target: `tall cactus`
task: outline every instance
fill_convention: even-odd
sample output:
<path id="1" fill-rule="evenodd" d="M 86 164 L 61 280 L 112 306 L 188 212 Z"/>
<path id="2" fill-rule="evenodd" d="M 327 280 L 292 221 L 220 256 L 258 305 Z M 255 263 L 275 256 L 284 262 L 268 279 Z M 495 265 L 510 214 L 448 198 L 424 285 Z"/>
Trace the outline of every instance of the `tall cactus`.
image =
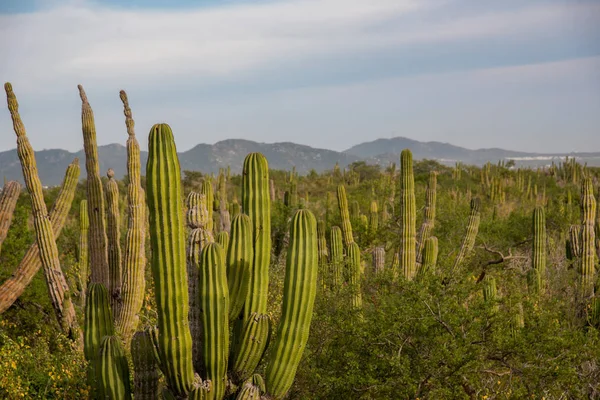
<path id="1" fill-rule="evenodd" d="M 35 232 L 49 293 L 54 310 L 62 330 L 69 336 L 77 340 L 79 339 L 78 325 L 74 308 L 66 279 L 61 268 L 54 232 L 48 214 L 43 195 L 43 188 L 38 176 L 37 166 L 33 149 L 26 135 L 25 128 L 18 111 L 18 103 L 10 83 L 5 83 L 5 89 L 7 96 L 8 106 L 13 122 L 13 127 L 17 137 L 17 151 L 21 164 L 26 186 L 31 198 Z"/>
<path id="2" fill-rule="evenodd" d="M 229 235 L 227 231 L 222 231 L 217 234 L 216 241 L 221 247 L 225 254 L 228 248 L 230 239 Z"/>
<path id="3" fill-rule="evenodd" d="M 108 288 L 111 300 L 111 306 L 115 314 L 119 306 L 121 294 L 121 278 L 122 274 L 121 267 L 121 244 L 119 198 L 119 190 L 117 181 L 114 178 L 114 170 L 109 168 L 107 172 L 108 180 L 106 186 L 106 194 L 107 216 L 106 224 L 107 232 L 108 261 L 109 271 L 109 286 Z"/>
<path id="4" fill-rule="evenodd" d="M 326 270 L 328 266 L 328 251 L 326 237 L 326 228 L 325 221 L 320 219 L 317 223 L 317 238 L 318 248 L 319 268 L 319 272 L 321 284 L 323 288 L 328 284 L 329 274 Z"/>
<path id="5" fill-rule="evenodd" d="M 429 237 L 434 229 L 436 212 L 437 188 L 437 172 L 433 171 L 430 171 L 428 184 L 425 195 L 425 205 L 424 209 L 423 222 L 419 230 L 417 238 L 417 262 L 418 264 L 422 263 L 422 254 L 425 242 Z"/>
<path id="6" fill-rule="evenodd" d="M 582 210 L 582 222 L 581 245 L 581 265 L 580 269 L 581 279 L 581 287 L 583 296 L 586 297 L 593 294 L 593 288 L 595 273 L 596 256 L 595 245 L 595 233 L 594 226 L 596 214 L 596 203 L 593 188 L 592 177 L 583 179 L 582 186 L 581 204 Z"/>
<path id="7" fill-rule="evenodd" d="M 496 281 L 494 277 L 488 275 L 484 278 L 483 287 L 482 289 L 483 293 L 484 301 L 492 306 L 492 311 L 497 311 L 498 307 L 497 302 L 497 290 Z"/>
<path id="8" fill-rule="evenodd" d="M 425 242 L 423 250 L 422 260 L 422 264 L 419 270 L 419 274 L 421 275 L 425 273 L 430 272 L 435 270 L 437 264 L 438 250 L 438 239 L 434 236 L 430 236 Z"/>
<path id="9" fill-rule="evenodd" d="M 412 280 L 416 273 L 416 208 L 414 187 L 413 163 L 411 150 L 406 149 L 401 152 L 400 160 L 401 164 L 400 198 L 400 213 L 401 217 L 400 240 L 400 267 L 406 280 Z"/>
<path id="10" fill-rule="evenodd" d="M 124 400 L 131 399 L 131 393 L 129 372 L 127 359 L 120 340 L 117 336 L 105 336 L 102 340 L 99 353 L 98 372 L 100 382 L 102 389 L 103 398 L 114 399 L 122 399 Z"/>
<path id="11" fill-rule="evenodd" d="M 465 234 L 458 254 L 454 264 L 453 269 L 457 268 L 464 260 L 467 255 L 471 252 L 474 246 L 479 227 L 480 219 L 480 200 L 477 198 L 472 198 L 470 205 L 470 213 Z"/>
<path id="12" fill-rule="evenodd" d="M 384 271 L 385 259 L 385 248 L 380 246 L 381 247 L 376 247 L 373 251 L 372 255 L 372 259 L 373 269 L 375 273 L 380 273 Z"/>
<path id="13" fill-rule="evenodd" d="M 533 294 L 537 294 L 543 292 L 544 286 L 544 280 L 546 265 L 546 226 L 544 209 L 541 205 L 534 209 L 533 216 L 533 230 L 532 253 L 532 266 L 529 275 L 529 287 Z"/>
<path id="14" fill-rule="evenodd" d="M 133 392 L 135 400 L 159 400 L 159 376 L 158 367 L 156 363 L 155 350 L 152 341 L 150 331 L 139 331 L 134 334 L 131 341 L 131 353 L 134 371 L 134 385 Z"/>
<path id="15" fill-rule="evenodd" d="M 146 229 L 146 207 L 145 194 L 141 184 L 140 147 L 135 135 L 134 122 L 126 93 L 120 90 L 120 97 L 123 103 L 126 127 L 128 135 L 127 146 L 127 171 L 129 182 L 127 192 L 128 224 L 123 262 L 123 270 L 121 294 L 121 300 L 115 314 L 115 327 L 127 344 L 138 323 L 138 314 L 144 301 L 146 256 L 145 251 Z"/>
<path id="16" fill-rule="evenodd" d="M 342 269 L 344 262 L 344 257 L 342 236 L 342 232 L 340 228 L 336 226 L 331 228 L 330 235 L 331 264 L 330 279 L 330 283 L 333 288 L 339 288 L 342 283 Z"/>
<path id="17" fill-rule="evenodd" d="M 377 231 L 379 227 L 379 221 L 378 204 L 376 200 L 372 200 L 370 207 L 369 222 L 369 228 L 371 232 L 372 233 L 378 232 Z"/>
<path id="18" fill-rule="evenodd" d="M 214 192 L 211 179 L 205 179 L 202 184 L 201 188 L 200 193 L 206 196 L 206 205 L 208 212 L 208 221 L 207 230 L 213 233 L 214 231 L 214 203 L 215 205 L 214 196 Z"/>
<path id="19" fill-rule="evenodd" d="M 317 284 L 318 256 L 316 221 L 313 215 L 310 211 L 302 209 L 296 212 L 290 226 L 290 243 L 287 257 L 283 296 L 282 314 L 277 336 L 268 362 L 265 376 L 268 393 L 275 399 L 281 399 L 286 395 L 292 384 L 298 366 L 308 339 Z"/>
<path id="20" fill-rule="evenodd" d="M 0 248 L 8 233 L 9 228 L 11 224 L 15 207 L 20 194 L 20 184 L 15 181 L 9 181 L 3 188 L 0 200 Z"/>
<path id="21" fill-rule="evenodd" d="M 185 243 L 183 217 L 181 210 L 182 198 L 180 167 L 172 132 L 168 124 L 156 124 L 151 129 L 149 136 L 149 152 L 146 172 L 147 182 L 147 201 L 150 212 L 150 236 L 152 248 L 152 270 L 155 286 L 155 293 L 158 315 L 158 345 L 161 362 L 169 390 L 175 395 L 184 396 L 191 390 L 194 380 L 194 374 L 192 364 L 192 343 L 188 321 L 188 285 L 185 264 Z"/>
<path id="22" fill-rule="evenodd" d="M 87 200 L 83 199 L 80 203 L 80 213 L 79 215 L 80 229 L 78 263 L 79 269 L 78 274 L 80 294 L 83 306 L 85 304 L 85 298 L 87 291 L 87 283 L 89 271 L 88 236 L 89 238 L 89 218 L 88 213 Z"/>
<path id="23" fill-rule="evenodd" d="M 0 287 L 0 314 L 8 309 L 23 292 L 29 284 L 42 265 L 42 261 L 39 255 L 39 248 L 36 241 L 29 248 L 14 272 Z M 80 172 L 79 163 L 77 157 L 67 168 L 63 182 L 60 191 L 50 212 L 48 218 L 52 226 L 55 237 L 59 236 L 66 221 L 72 203 Z"/>
<path id="24" fill-rule="evenodd" d="M 111 287 L 109 280 L 107 237 L 105 226 L 105 202 L 100 173 L 97 149 L 96 132 L 93 112 L 88 100 L 85 92 L 82 86 L 78 85 L 79 90 L 82 103 L 82 127 L 86 160 L 87 182 L 87 194 L 90 225 L 89 245 L 91 281 L 104 284 L 107 289 Z"/>
<path id="25" fill-rule="evenodd" d="M 202 250 L 199 274 L 199 302 L 203 331 L 204 342 L 202 347 L 203 361 L 206 372 L 206 379 L 212 383 L 210 391 L 210 398 L 219 400 L 224 397 L 227 381 L 226 377 L 229 348 L 229 296 L 227 282 L 227 273 L 223 257 L 224 251 L 218 243 L 209 243 Z"/>
<path id="26" fill-rule="evenodd" d="M 354 308 L 358 309 L 362 308 L 361 280 L 362 272 L 360 249 L 357 243 L 351 243 L 348 249 L 348 280 L 352 293 L 352 304 Z"/>
<path id="27" fill-rule="evenodd" d="M 238 214 L 233 220 L 231 228 L 231 236 L 226 259 L 228 289 L 230 301 L 229 302 L 229 317 L 231 321 L 240 315 L 246 300 L 252 269 L 253 253 L 252 226 L 250 218 L 244 214 Z"/>
<path id="28" fill-rule="evenodd" d="M 337 193 L 338 205 L 341 218 L 342 226 L 342 233 L 343 231 L 345 245 L 348 246 L 354 242 L 352 228 L 348 206 L 348 202 L 344 185 L 339 185 L 337 189 Z"/>

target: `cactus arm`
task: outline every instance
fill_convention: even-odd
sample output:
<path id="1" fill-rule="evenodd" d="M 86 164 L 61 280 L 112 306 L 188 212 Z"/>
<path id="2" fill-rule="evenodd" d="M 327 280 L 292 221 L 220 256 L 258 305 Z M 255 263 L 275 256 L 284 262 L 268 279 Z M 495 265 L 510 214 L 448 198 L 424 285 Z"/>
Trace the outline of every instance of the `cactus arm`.
<path id="1" fill-rule="evenodd" d="M 136 400 L 159 400 L 159 373 L 150 332 L 148 331 L 141 331 L 134 334 L 131 341 L 131 352 L 134 370 L 134 384 L 133 393 Z"/>
<path id="2" fill-rule="evenodd" d="M 131 396 L 130 379 L 127 359 L 120 340 L 117 336 L 105 336 L 102 341 L 99 354 L 99 378 L 104 398 L 130 400 Z"/>
<path id="3" fill-rule="evenodd" d="M 11 224 L 15 207 L 20 194 L 20 184 L 15 181 L 11 181 L 4 185 L 0 199 L 0 248 L 8 233 L 9 228 Z"/>
<path id="4" fill-rule="evenodd" d="M 345 245 L 348 246 L 354 242 L 352 228 L 348 206 L 348 202 L 344 185 L 339 185 L 337 189 L 338 206 L 341 218 L 342 226 L 342 230 L 344 237 Z"/>
<path id="5" fill-rule="evenodd" d="M 339 288 L 342 283 L 342 268 L 344 264 L 343 241 L 342 236 L 342 232 L 340 228 L 336 226 L 331 228 L 330 234 L 331 238 L 330 240 L 331 258 L 331 269 L 330 278 L 331 282 L 330 283 L 333 288 Z"/>
<path id="6" fill-rule="evenodd" d="M 246 214 L 239 214 L 233 220 L 231 227 L 231 236 L 226 259 L 228 289 L 230 298 L 229 317 L 231 321 L 239 316 L 246 300 L 252 268 L 253 251 L 252 244 L 252 227 L 250 219 Z"/>
<path id="7" fill-rule="evenodd" d="M 107 217 L 106 222 L 109 274 L 109 285 L 108 289 L 111 300 L 111 306 L 115 315 L 117 314 L 121 299 L 121 279 L 122 275 L 121 266 L 122 255 L 121 248 L 120 217 L 119 204 L 119 190 L 117 181 L 114 178 L 114 171 L 109 168 L 107 174 L 108 180 L 106 186 L 106 193 Z"/>

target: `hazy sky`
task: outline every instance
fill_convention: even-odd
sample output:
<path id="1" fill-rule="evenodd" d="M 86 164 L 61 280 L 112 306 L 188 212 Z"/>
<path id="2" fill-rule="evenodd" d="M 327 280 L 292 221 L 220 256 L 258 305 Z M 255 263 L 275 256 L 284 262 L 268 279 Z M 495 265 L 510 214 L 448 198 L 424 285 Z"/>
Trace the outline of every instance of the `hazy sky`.
<path id="1" fill-rule="evenodd" d="M 0 0 L 0 80 L 11 82 L 20 102 L 22 116 L 34 148 L 63 148 L 74 151 L 82 147 L 78 82 L 84 86 L 95 112 L 99 144 L 125 143 L 126 135 L 119 89 L 128 91 L 140 142 L 145 149 L 148 129 L 156 122 L 168 122 L 174 130 L 179 150 L 186 150 L 199 143 L 212 143 L 232 137 L 268 142 L 288 141 L 339 150 L 380 137 L 404 136 L 422 141 L 437 140 L 471 148 L 494 147 L 543 152 L 600 151 L 600 0 L 316 0 L 204 1 L 200 8 L 195 1 L 151 0 L 68 1 L 48 0 Z M 0 112 L 0 151 L 15 147 L 16 140 L 4 99 Z"/>

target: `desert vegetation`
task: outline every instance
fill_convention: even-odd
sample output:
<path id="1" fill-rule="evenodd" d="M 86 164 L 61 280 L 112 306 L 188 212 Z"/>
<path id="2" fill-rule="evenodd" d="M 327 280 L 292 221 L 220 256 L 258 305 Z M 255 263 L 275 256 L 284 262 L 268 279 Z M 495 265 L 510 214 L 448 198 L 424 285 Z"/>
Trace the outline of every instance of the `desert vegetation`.
<path id="1" fill-rule="evenodd" d="M 539 169 L 520 169 L 503 160 L 480 167 L 458 163 L 452 168 L 431 160 L 414 161 L 408 148 L 399 155 L 398 162 L 385 167 L 359 162 L 320 173 L 270 170 L 267 159 L 260 153 L 247 154 L 241 172 L 223 168 L 218 175 L 180 170 L 175 135 L 166 123 L 154 124 L 148 135 L 148 162 L 143 170 L 133 116 L 125 91 L 120 93 L 124 114 L 123 138 L 127 141 L 127 175 L 119 181 L 112 170 L 100 171 L 93 111 L 84 89 L 79 86 L 87 179 L 82 176 L 78 159 L 73 160 L 60 187 L 43 189 L 12 86 L 5 85 L 26 191 L 16 182 L 5 182 L 0 197 L 0 398 L 196 399 L 565 399 L 600 398 L 600 282 L 598 273 L 600 250 L 600 212 L 597 207 L 600 169 L 580 165 L 575 158 Z"/>

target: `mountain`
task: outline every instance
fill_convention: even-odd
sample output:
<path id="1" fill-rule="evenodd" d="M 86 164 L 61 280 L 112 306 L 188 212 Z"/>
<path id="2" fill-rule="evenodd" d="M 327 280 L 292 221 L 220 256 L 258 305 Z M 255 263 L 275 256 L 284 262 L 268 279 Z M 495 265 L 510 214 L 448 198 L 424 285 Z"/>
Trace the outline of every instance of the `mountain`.
<path id="1" fill-rule="evenodd" d="M 495 148 L 472 150 L 440 142 L 423 142 L 401 137 L 387 139 L 379 139 L 354 146 L 343 152 L 339 152 L 286 142 L 269 144 L 240 139 L 223 140 L 212 145 L 201 144 L 179 154 L 181 169 L 208 172 L 218 172 L 219 168 L 230 166 L 234 173 L 240 173 L 245 155 L 252 152 L 261 152 L 266 156 L 272 169 L 288 170 L 295 166 L 299 173 L 306 173 L 313 169 L 319 172 L 332 168 L 337 162 L 342 167 L 358 160 L 387 166 L 390 162 L 398 162 L 399 154 L 403 149 L 408 148 L 412 151 L 415 159 L 434 159 L 449 165 L 459 161 L 469 164 L 481 165 L 489 161 L 496 162 L 501 159 L 515 159 L 517 165 L 535 166 L 548 165 L 553 160 L 557 161 L 566 155 L 577 157 L 580 162 L 586 162 L 591 166 L 600 166 L 600 153 L 585 153 L 543 154 L 512 151 Z M 58 149 L 36 151 L 36 157 L 40 178 L 43 184 L 49 186 L 59 185 L 63 178 L 66 167 L 77 156 L 80 160 L 82 171 L 82 177 L 85 177 L 84 155 L 83 150 L 73 153 Z M 104 173 L 109 167 L 115 169 L 115 176 L 120 179 L 126 174 L 126 148 L 118 143 L 98 147 L 100 170 Z M 16 150 L 0 152 L 0 174 L 11 180 L 17 180 L 23 182 L 21 169 Z M 147 152 L 141 152 L 142 174 L 148 157 Z"/>

